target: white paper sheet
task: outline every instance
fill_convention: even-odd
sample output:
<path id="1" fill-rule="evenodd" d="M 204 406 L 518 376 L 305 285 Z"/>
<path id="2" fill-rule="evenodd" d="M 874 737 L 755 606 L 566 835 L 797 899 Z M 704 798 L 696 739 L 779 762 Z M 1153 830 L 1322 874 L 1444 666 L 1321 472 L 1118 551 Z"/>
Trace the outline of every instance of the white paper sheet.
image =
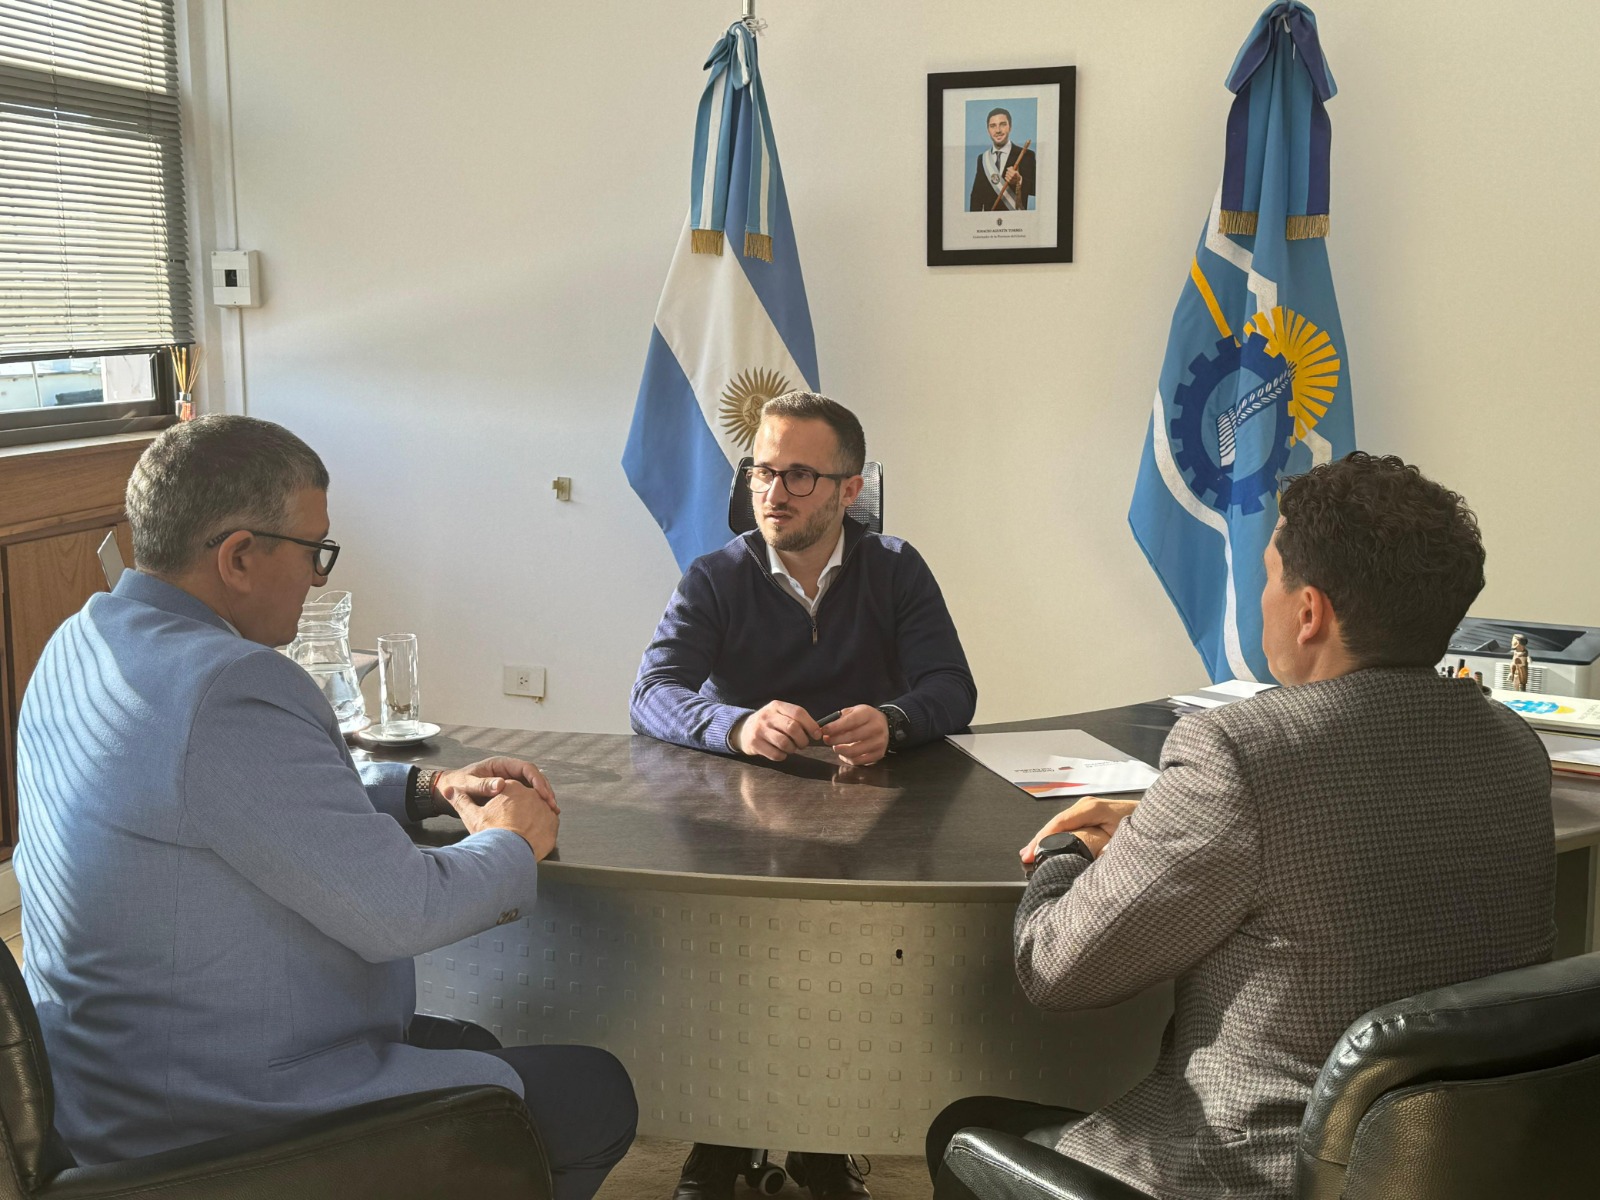
<path id="1" fill-rule="evenodd" d="M 1235 680 L 1226 680 L 1192 693 L 1171 696 L 1170 701 L 1178 706 L 1202 709 L 1212 709 L 1253 697 L 1276 686 L 1275 684 Z"/>
<path id="2" fill-rule="evenodd" d="M 1146 764 L 1123 753 L 1080 730 L 1053 730 L 1049 731 L 950 735 L 947 740 L 988 768 L 1036 798 L 1046 798 L 1112 794 L 1144 791 L 1160 774 Z"/>
<path id="3" fill-rule="evenodd" d="M 1568 736 L 1539 732 L 1538 735 L 1553 763 L 1558 766 L 1566 764 L 1584 768 L 1591 772 L 1600 772 L 1600 741 L 1595 738 Z"/>

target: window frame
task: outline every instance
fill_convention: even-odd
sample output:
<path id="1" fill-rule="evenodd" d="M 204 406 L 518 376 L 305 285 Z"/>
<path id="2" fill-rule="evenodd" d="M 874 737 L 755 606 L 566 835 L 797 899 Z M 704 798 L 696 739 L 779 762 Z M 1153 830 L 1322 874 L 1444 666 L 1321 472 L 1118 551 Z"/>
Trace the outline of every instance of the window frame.
<path id="1" fill-rule="evenodd" d="M 164 347 L 142 346 L 95 353 L 94 358 L 114 357 L 120 354 L 152 353 L 155 399 L 150 401 L 130 401 L 24 408 L 0 412 L 0 448 L 162 429 L 176 422 L 176 382 L 170 356 Z M 35 362 L 82 356 L 60 352 L 40 355 L 0 356 L 0 363 Z"/>
<path id="2" fill-rule="evenodd" d="M 0 448 L 159 430 L 177 421 L 177 382 L 167 343 L 92 349 L 73 347 L 0 355 L 0 363 L 32 363 L 71 358 L 105 358 L 128 354 L 151 354 L 154 400 L 43 406 L 0 411 Z M 166 93 L 175 104 L 176 139 L 161 156 L 164 194 L 187 198 L 189 163 L 183 128 L 187 117 L 183 85 L 183 41 L 179 33 L 178 0 L 159 0 L 172 38 L 172 68 L 177 89 Z M 174 298 L 169 313 L 181 346 L 200 331 L 193 235 L 188 203 L 179 199 L 178 229 L 184 261 L 183 301 Z M 73 107 L 70 98 L 80 86 L 90 92 L 119 93 L 136 101 L 140 88 L 102 77 L 86 79 L 63 90 L 55 111 L 71 114 L 77 120 L 97 123 L 103 119 Z M 52 68 L 17 62 L 8 65 L 12 74 L 35 77 L 43 84 L 56 76 Z M 74 341 L 83 330 L 70 329 Z M 171 221 L 170 205 L 164 216 Z"/>

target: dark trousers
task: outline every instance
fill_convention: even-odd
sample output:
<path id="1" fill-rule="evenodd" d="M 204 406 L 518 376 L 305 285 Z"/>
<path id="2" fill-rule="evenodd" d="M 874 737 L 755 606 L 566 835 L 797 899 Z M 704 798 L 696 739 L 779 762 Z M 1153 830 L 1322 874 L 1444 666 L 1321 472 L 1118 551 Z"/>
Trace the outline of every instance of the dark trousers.
<path id="1" fill-rule="evenodd" d="M 611 1169 L 625 1155 L 634 1138 L 638 1111 L 633 1085 L 623 1065 L 606 1050 L 576 1045 L 536 1045 L 502 1048 L 491 1032 L 467 1022 L 418 1014 L 414 1018 L 406 1040 L 423 1048 L 480 1050 L 506 1061 L 524 1081 L 524 1100 L 550 1162 L 554 1200 L 591 1200 Z"/>
<path id="2" fill-rule="evenodd" d="M 975 1127 L 998 1130 L 1053 1149 L 1066 1129 L 1088 1115 L 1081 1111 L 992 1096 L 974 1096 L 959 1100 L 946 1107 L 933 1121 L 926 1137 L 925 1150 L 930 1179 L 936 1179 L 948 1145 L 960 1130 Z"/>

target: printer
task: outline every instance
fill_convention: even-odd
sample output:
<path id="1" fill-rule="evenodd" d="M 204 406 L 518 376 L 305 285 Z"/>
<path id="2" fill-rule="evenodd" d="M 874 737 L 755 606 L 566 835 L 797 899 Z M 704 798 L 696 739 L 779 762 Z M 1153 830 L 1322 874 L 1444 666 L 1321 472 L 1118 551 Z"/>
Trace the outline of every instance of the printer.
<path id="1" fill-rule="evenodd" d="M 1508 687 L 1512 634 L 1525 634 L 1531 662 L 1527 692 L 1600 699 L 1600 628 L 1497 619 L 1468 617 L 1460 624 L 1451 639 L 1446 659 L 1439 666 L 1454 669 L 1464 660 L 1469 671 L 1481 671 L 1486 684 L 1499 690 Z"/>

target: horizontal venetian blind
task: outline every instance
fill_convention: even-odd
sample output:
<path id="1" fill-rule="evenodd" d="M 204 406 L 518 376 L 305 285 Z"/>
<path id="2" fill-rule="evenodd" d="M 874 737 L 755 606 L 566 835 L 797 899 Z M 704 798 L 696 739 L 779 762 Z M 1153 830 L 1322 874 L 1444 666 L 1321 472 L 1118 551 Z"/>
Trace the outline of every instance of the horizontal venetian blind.
<path id="1" fill-rule="evenodd" d="M 180 120 L 173 0 L 3 0 L 0 4 L 0 357 L 89 357 L 103 352 L 192 341 Z"/>

